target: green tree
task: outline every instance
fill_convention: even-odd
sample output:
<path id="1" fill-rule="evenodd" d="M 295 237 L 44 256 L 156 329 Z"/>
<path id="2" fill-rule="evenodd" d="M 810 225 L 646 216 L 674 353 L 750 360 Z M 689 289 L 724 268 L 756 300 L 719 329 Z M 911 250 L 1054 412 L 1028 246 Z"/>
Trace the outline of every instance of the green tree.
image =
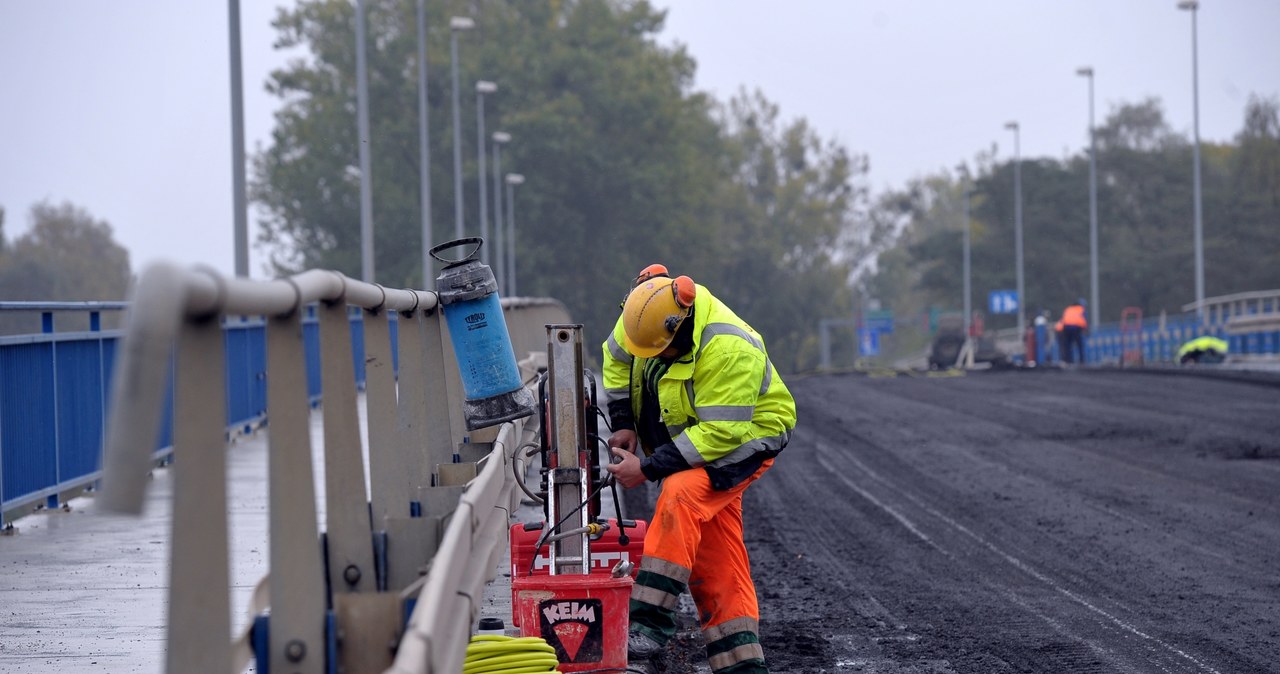
<path id="1" fill-rule="evenodd" d="M 833 142 L 824 140 L 802 119 L 783 123 L 779 108 L 758 92 L 741 93 L 729 102 L 723 114 L 732 179 L 720 191 L 720 207 L 699 236 L 699 248 L 714 254 L 702 263 L 720 295 L 768 339 L 772 361 L 786 372 L 811 369 L 818 364 L 820 344 L 817 327 L 822 319 L 853 317 L 853 306 L 850 279 L 856 261 L 845 254 L 848 232 L 867 208 L 866 159 Z"/>
<path id="2" fill-rule="evenodd" d="M 846 287 L 852 262 L 842 257 L 840 240 L 865 193 L 852 182 L 865 171 L 865 161 L 820 138 L 802 120 L 782 126 L 776 109 L 758 95 L 723 107 L 692 88 L 694 63 L 682 47 L 662 47 L 654 41 L 665 16 L 643 0 L 457 1 L 428 4 L 433 241 L 453 239 L 452 140 L 448 18 L 472 15 L 478 29 L 459 35 L 459 71 L 464 93 L 480 78 L 498 83 L 499 91 L 485 98 L 486 129 L 508 131 L 514 140 L 503 149 L 503 169 L 527 176 L 515 197 L 519 294 L 558 297 L 587 329 L 590 358 L 613 325 L 630 280 L 643 266 L 656 261 L 709 286 L 765 334 L 784 371 L 814 362 L 819 319 L 851 310 Z M 353 6 L 345 0 L 309 0 L 277 15 L 281 45 L 308 47 L 310 56 L 272 74 L 269 90 L 284 100 L 271 145 L 255 158 L 254 197 L 267 211 L 263 239 L 278 273 L 318 267 L 359 274 L 359 171 L 356 164 Z M 421 286 L 415 1 L 379 0 L 366 3 L 377 280 L 383 284 Z M 479 231 L 474 95 L 462 96 L 465 231 Z"/>
<path id="3" fill-rule="evenodd" d="M 1280 102 L 1275 98 L 1255 97 L 1251 98 L 1245 111 L 1243 128 L 1236 137 L 1237 149 L 1230 158 L 1225 169 L 1227 198 L 1223 208 L 1221 221 L 1214 224 L 1231 227 L 1229 233 L 1214 239 L 1225 243 L 1219 257 L 1212 258 L 1216 264 L 1207 264 L 1206 277 L 1215 281 L 1210 287 L 1221 287 L 1223 292 L 1240 292 L 1250 290 L 1280 288 Z M 1251 259 L 1249 264 L 1231 263 Z"/>
<path id="4" fill-rule="evenodd" d="M 511 3 L 495 0 L 428 4 L 434 242 L 453 239 L 451 92 L 448 72 L 449 16 L 473 15 L 479 28 L 459 36 L 462 92 L 482 77 L 497 83 L 500 91 L 486 99 L 487 129 L 511 132 L 514 140 L 504 151 L 503 168 L 528 176 L 516 196 L 520 293 L 553 295 L 565 301 L 579 320 L 610 324 L 627 279 L 647 263 L 682 248 L 679 233 L 692 227 L 716 183 L 718 135 L 702 96 L 686 95 L 694 67 L 684 51 L 659 49 L 649 37 L 661 27 L 662 16 L 645 3 L 615 3 L 598 0 Z M 334 268 L 356 277 L 359 272 L 359 173 L 356 162 L 353 7 L 345 0 L 316 0 L 281 13 L 276 20 L 283 46 L 308 46 L 312 57 L 273 74 L 269 90 L 285 99 L 270 146 L 256 160 L 255 198 L 268 209 L 264 238 L 278 273 L 314 267 Z M 380 283 L 421 286 L 415 5 L 412 0 L 367 2 L 376 266 Z M 474 95 L 462 95 L 465 231 L 478 232 Z"/>
<path id="5" fill-rule="evenodd" d="M 111 226 L 105 221 L 97 220 L 87 211 L 68 202 L 56 205 L 41 201 L 30 209 L 31 229 L 11 242 L 5 240 L 0 212 L 0 298 L 12 301 L 96 301 L 125 299 L 131 277 L 128 251 L 114 240 Z M 34 330 L 28 317 L 5 317 L 4 332 Z"/>
<path id="6" fill-rule="evenodd" d="M 1101 322 L 1115 322 L 1124 307 L 1137 306 L 1150 316 L 1165 311 L 1176 313 L 1194 299 L 1191 144 L 1169 128 L 1158 100 L 1118 105 L 1098 129 L 1099 249 Z M 893 243 L 879 251 L 877 268 L 864 283 L 873 296 L 896 309 L 918 310 L 923 304 L 957 308 L 961 305 L 961 220 L 956 205 L 965 183 L 974 186 L 972 261 L 974 305 L 980 309 L 989 290 L 1015 287 L 1014 246 L 1013 168 L 1011 162 L 989 163 L 981 156 L 973 179 L 942 172 L 879 198 L 871 220 L 891 224 Z M 1205 144 L 1202 149 L 1207 294 L 1211 296 L 1280 286 L 1275 264 L 1280 246 L 1277 176 L 1280 171 L 1276 102 L 1254 97 L 1246 110 L 1244 128 L 1234 145 Z M 1022 161 L 1025 287 L 1028 315 L 1045 308 L 1056 315 L 1064 305 L 1089 294 L 1088 158 L 1081 154 L 1061 160 L 1032 158 Z M 987 321 L 994 328 L 1013 326 L 1013 316 Z"/>

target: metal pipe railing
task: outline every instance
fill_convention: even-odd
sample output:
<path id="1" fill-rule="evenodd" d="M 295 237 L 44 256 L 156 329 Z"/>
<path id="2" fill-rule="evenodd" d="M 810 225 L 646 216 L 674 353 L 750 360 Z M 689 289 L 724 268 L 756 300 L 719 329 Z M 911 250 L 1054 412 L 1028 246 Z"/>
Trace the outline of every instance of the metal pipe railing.
<path id="1" fill-rule="evenodd" d="M 310 271 L 275 281 L 227 279 L 208 269 L 185 271 L 163 264 L 147 268 L 137 284 L 120 343 L 104 452 L 103 507 L 118 512 L 138 512 L 165 399 L 171 353 L 174 359 L 174 500 L 168 655 L 168 671 L 241 671 L 253 642 L 259 659 L 278 671 L 321 673 L 329 665 L 351 672 L 457 672 L 470 625 L 478 615 L 481 587 L 495 575 L 515 500 L 511 462 L 525 423 L 504 423 L 489 446 L 469 442 L 459 415 L 463 395 L 435 292 L 385 289 L 328 271 Z M 274 577 L 255 592 L 254 606 L 270 613 L 233 642 L 227 628 L 230 618 L 225 454 L 225 405 L 220 318 L 229 315 L 265 316 L 269 435 L 270 557 Z M 324 386 L 325 532 L 318 531 L 310 441 L 305 346 L 300 320 L 306 306 L 318 302 L 320 372 Z M 562 304 L 526 298 L 502 301 L 517 354 L 545 347 L 544 324 L 568 320 Z M 347 307 L 362 308 L 370 489 L 366 494 Z M 443 466 L 457 461 L 460 446 L 487 451 L 464 485 L 442 484 Z M 385 645 L 400 635 L 401 597 L 421 593 L 393 664 Z M 399 313 L 399 379 L 393 374 L 387 313 Z"/>

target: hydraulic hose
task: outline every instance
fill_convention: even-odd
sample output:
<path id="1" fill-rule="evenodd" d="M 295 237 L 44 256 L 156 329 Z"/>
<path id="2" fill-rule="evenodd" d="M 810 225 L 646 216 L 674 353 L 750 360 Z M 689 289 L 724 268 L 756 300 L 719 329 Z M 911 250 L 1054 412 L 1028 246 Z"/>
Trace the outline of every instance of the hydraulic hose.
<path id="1" fill-rule="evenodd" d="M 463 674 L 538 674 L 560 671 L 556 668 L 559 664 L 554 648 L 540 637 L 511 637 L 499 635 L 474 635 L 468 645 L 463 666 Z"/>
<path id="2" fill-rule="evenodd" d="M 516 483 L 523 492 L 535 503 L 540 505 L 545 502 L 541 497 L 529 490 L 524 481 L 524 476 L 525 460 L 533 455 L 533 450 L 539 450 L 538 445 L 532 442 L 525 442 L 518 447 L 513 455 L 512 468 Z"/>

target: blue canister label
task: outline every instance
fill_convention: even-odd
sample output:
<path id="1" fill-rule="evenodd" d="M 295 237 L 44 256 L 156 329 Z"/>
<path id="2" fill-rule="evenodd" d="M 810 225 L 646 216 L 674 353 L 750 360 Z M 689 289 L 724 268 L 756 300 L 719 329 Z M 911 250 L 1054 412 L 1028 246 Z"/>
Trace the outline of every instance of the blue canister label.
<path id="1" fill-rule="evenodd" d="M 478 400 L 513 391 L 522 386 L 502 308 L 497 293 L 480 298 L 443 306 L 445 315 L 467 400 Z"/>

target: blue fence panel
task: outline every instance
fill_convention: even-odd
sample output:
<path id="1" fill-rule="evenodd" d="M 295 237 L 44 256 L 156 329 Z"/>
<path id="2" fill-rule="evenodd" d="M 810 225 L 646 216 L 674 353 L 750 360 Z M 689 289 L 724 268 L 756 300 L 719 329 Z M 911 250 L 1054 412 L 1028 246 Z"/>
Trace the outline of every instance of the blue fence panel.
<path id="1" fill-rule="evenodd" d="M 96 333 L 45 335 L 11 339 L 0 345 L 0 501 L 14 507 L 31 502 L 47 494 L 55 504 L 57 488 L 87 484 L 101 468 L 101 449 L 110 388 L 117 357 L 118 332 Z M 266 373 L 265 322 L 258 318 L 229 319 L 224 325 L 228 427 L 249 432 L 266 414 Z M 321 386 L 318 325 L 311 310 L 303 326 L 309 394 L 314 402 L 320 399 Z M 171 358 L 161 424 L 154 449 L 162 456 L 171 453 L 174 421 L 174 364 Z M 350 324 L 356 381 L 363 385 L 365 377 L 363 313 L 353 310 Z M 389 323 L 394 366 L 398 372 L 398 322 L 393 314 Z M 0 527 L 5 522 L 0 512 Z"/>
<path id="2" fill-rule="evenodd" d="M 1280 331 L 1258 331 L 1242 334 L 1229 335 L 1224 324 L 1200 324 L 1194 315 L 1168 317 L 1161 331 L 1159 318 L 1148 318 L 1143 320 L 1141 328 L 1141 349 L 1144 359 L 1151 362 L 1171 362 L 1175 360 L 1178 349 L 1186 342 L 1199 336 L 1213 336 L 1227 341 L 1231 353 L 1241 355 L 1280 354 Z M 1119 361 L 1125 348 L 1117 324 L 1101 325 L 1092 332 L 1088 340 L 1087 349 L 1093 362 Z M 1252 307 L 1246 310 L 1255 314 L 1260 312 Z"/>
<path id="3" fill-rule="evenodd" d="M 356 311 L 350 315 L 350 334 L 353 352 L 353 365 L 355 381 L 360 390 L 364 390 L 366 380 L 364 328 L 362 318 L 362 312 Z"/>
<path id="4" fill-rule="evenodd" d="M 21 497 L 56 485 L 57 471 L 56 461 L 55 384 L 53 361 L 53 344 L 47 341 L 23 344 L 11 344 L 0 347 L 0 431 L 0 464 L 3 468 L 0 493 L 7 502 L 16 502 Z"/>
<path id="5" fill-rule="evenodd" d="M 234 324 L 226 324 L 223 329 L 225 362 L 227 374 L 226 399 L 228 427 L 237 426 L 241 420 L 253 417 L 251 379 L 247 376 L 250 370 L 249 335 L 247 330 Z"/>
<path id="6" fill-rule="evenodd" d="M 265 335 L 263 322 L 258 319 L 250 320 L 242 318 L 228 321 L 224 326 L 224 339 L 226 357 L 227 427 L 246 433 L 251 431 L 254 423 L 265 416 Z"/>
<path id="7" fill-rule="evenodd" d="M 245 376 L 250 377 L 250 402 L 252 406 L 253 418 L 259 418 L 266 417 L 266 325 L 260 321 L 248 329 L 248 371 Z"/>
<path id="8" fill-rule="evenodd" d="M 308 315 L 303 324 L 304 349 L 308 396 L 310 401 L 313 405 L 319 402 L 322 389 L 322 384 L 320 364 L 319 333 L 318 321 L 314 318 L 314 313 L 309 307 Z"/>
<path id="9" fill-rule="evenodd" d="M 389 319 L 389 329 L 390 341 L 392 346 L 391 350 L 393 363 L 393 372 L 398 373 L 398 344 L 399 322 L 397 314 L 393 314 Z"/>
<path id="10" fill-rule="evenodd" d="M 164 401 L 165 405 L 161 421 L 161 426 L 154 449 L 158 451 L 167 449 L 171 450 L 173 439 L 174 411 L 174 373 L 173 360 L 171 357 Z"/>
<path id="11" fill-rule="evenodd" d="M 57 407 L 57 473 L 59 482 L 71 480 L 91 474 L 99 469 L 103 427 L 104 384 L 102 366 L 101 339 L 92 338 L 84 340 L 62 340 L 55 342 Z"/>

